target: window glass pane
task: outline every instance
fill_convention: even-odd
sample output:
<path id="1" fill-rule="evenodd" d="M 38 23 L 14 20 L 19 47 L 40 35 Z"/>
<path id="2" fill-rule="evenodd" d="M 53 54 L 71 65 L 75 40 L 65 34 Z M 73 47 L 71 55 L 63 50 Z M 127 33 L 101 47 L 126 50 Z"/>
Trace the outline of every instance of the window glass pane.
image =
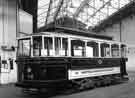
<path id="1" fill-rule="evenodd" d="M 44 49 L 42 49 L 42 56 L 50 56 L 54 55 L 53 50 L 53 41 L 51 37 L 45 37 L 44 40 Z"/>
<path id="2" fill-rule="evenodd" d="M 112 57 L 119 57 L 119 45 L 115 44 L 113 44 L 112 46 L 111 44 L 111 49 Z"/>
<path id="3" fill-rule="evenodd" d="M 55 55 L 57 56 L 62 54 L 60 54 L 61 48 L 61 38 L 59 37 L 55 37 Z"/>
<path id="4" fill-rule="evenodd" d="M 87 42 L 86 51 L 86 56 L 89 57 L 98 57 L 99 53 L 98 48 L 98 43 L 94 42 Z"/>
<path id="5" fill-rule="evenodd" d="M 1 54 L 0 56 L 0 69 L 1 67 Z"/>
<path id="6" fill-rule="evenodd" d="M 101 57 L 110 57 L 110 49 L 109 44 L 103 43 L 101 45 Z"/>
<path id="7" fill-rule="evenodd" d="M 22 56 L 21 55 L 23 56 L 23 40 L 19 40 L 18 43 L 18 56 Z"/>
<path id="8" fill-rule="evenodd" d="M 121 45 L 121 57 L 126 57 L 126 52 L 127 50 L 126 47 L 127 49 L 126 45 Z"/>
<path id="9" fill-rule="evenodd" d="M 85 42 L 80 40 L 72 40 L 71 43 L 71 56 L 85 56 Z"/>
<path id="10" fill-rule="evenodd" d="M 18 56 L 30 56 L 30 39 L 22 39 L 18 41 Z"/>
<path id="11" fill-rule="evenodd" d="M 64 56 L 68 56 L 68 39 L 66 38 L 62 38 L 62 46 L 61 55 Z"/>
<path id="12" fill-rule="evenodd" d="M 42 42 L 42 37 L 40 36 L 34 36 L 33 39 L 33 55 L 36 56 L 41 56 Z"/>

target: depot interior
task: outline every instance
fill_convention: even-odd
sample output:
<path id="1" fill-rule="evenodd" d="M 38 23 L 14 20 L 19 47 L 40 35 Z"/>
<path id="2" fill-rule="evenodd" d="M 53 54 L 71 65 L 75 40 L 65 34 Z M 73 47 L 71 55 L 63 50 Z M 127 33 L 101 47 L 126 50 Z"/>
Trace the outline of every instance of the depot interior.
<path id="1" fill-rule="evenodd" d="M 93 33 L 101 35 L 109 36 L 113 39 L 112 40 L 124 43 L 127 45 L 128 49 L 126 53 L 127 57 L 128 57 L 127 68 L 128 71 L 135 71 L 135 40 L 134 35 L 135 37 L 135 4 L 134 0 L 0 0 L 0 84 L 4 84 L 13 83 L 17 81 L 17 67 L 15 61 L 16 57 L 17 43 L 16 39 L 20 37 L 28 35 L 33 33 L 37 33 L 45 31 L 52 31 L 52 30 L 61 28 L 63 33 L 65 29 L 79 31 L 90 33 Z"/>

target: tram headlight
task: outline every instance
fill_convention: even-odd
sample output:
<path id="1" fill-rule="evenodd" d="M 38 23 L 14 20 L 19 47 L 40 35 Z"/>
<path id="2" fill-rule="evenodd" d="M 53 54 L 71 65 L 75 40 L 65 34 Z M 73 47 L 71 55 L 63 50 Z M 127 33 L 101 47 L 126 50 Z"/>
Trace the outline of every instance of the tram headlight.
<path id="1" fill-rule="evenodd" d="M 28 74 L 29 73 L 33 71 L 32 70 L 29 66 L 27 69 Z"/>
<path id="2" fill-rule="evenodd" d="M 33 78 L 34 80 L 34 75 L 31 68 L 29 66 L 27 69 L 27 75 L 28 79 L 32 80 Z"/>

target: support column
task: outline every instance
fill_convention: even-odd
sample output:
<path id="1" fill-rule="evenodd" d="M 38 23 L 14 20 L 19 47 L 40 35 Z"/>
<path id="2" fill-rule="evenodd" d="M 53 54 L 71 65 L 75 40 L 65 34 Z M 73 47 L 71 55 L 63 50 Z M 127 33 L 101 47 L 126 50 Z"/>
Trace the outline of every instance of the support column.
<path id="1" fill-rule="evenodd" d="M 31 55 L 33 58 L 33 37 L 31 35 L 31 47 L 32 45 L 31 50 Z"/>
<path id="2" fill-rule="evenodd" d="M 101 57 L 101 42 L 98 42 L 98 45 L 99 57 Z"/>
<path id="3" fill-rule="evenodd" d="M 109 46 L 110 52 L 110 57 L 112 57 L 111 45 L 112 45 L 110 42 Z"/>
<path id="4" fill-rule="evenodd" d="M 42 57 L 42 50 L 43 52 L 45 47 L 44 44 L 44 36 L 42 36 L 42 44 L 41 55 Z M 47 57 L 48 55 L 48 49 L 47 51 Z M 48 43 L 48 42 L 47 41 L 47 43 Z"/>
<path id="5" fill-rule="evenodd" d="M 68 38 L 68 56 L 71 56 L 71 40 L 72 39 Z"/>
<path id="6" fill-rule="evenodd" d="M 121 44 L 119 44 L 119 55 L 121 58 Z"/>
<path id="7" fill-rule="evenodd" d="M 53 54 L 55 57 L 55 37 L 52 37 L 53 41 Z"/>
<path id="8" fill-rule="evenodd" d="M 86 51 L 87 53 L 86 49 L 87 45 L 87 41 L 85 41 L 85 52 L 84 50 L 85 54 L 84 56 L 86 57 L 87 56 Z"/>

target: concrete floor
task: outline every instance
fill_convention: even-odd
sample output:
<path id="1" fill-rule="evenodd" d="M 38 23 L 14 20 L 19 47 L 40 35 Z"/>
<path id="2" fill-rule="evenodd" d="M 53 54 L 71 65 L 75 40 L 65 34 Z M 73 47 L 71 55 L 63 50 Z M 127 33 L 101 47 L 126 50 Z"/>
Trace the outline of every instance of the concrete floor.
<path id="1" fill-rule="evenodd" d="M 61 94 L 49 97 L 50 98 L 135 98 L 135 72 L 129 72 L 130 80 L 126 83 L 114 85 L 107 87 L 102 87 L 86 91 L 84 91 L 76 93 L 69 94 L 67 95 Z M 0 86 L 0 98 L 47 98 L 47 97 L 44 93 L 43 95 L 27 94 L 22 92 L 22 89 L 18 88 L 13 85 L 10 85 L 6 86 Z"/>

